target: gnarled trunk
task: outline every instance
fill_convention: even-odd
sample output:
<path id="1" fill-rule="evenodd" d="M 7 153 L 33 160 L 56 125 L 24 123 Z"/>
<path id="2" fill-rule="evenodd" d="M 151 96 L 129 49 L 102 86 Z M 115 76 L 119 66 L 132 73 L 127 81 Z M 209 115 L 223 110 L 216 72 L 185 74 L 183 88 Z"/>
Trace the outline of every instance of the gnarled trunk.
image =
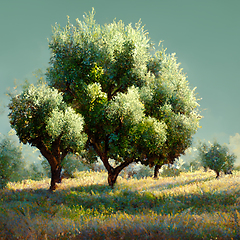
<path id="1" fill-rule="evenodd" d="M 122 163 L 118 166 L 115 168 L 111 167 L 109 172 L 109 169 L 108 171 L 108 182 L 109 186 L 111 186 L 113 188 L 118 176 L 123 169 L 133 162 L 133 159 L 129 159 L 129 160 Z"/>
<path id="2" fill-rule="evenodd" d="M 113 187 L 116 182 L 118 176 L 120 172 L 118 173 L 114 171 L 112 172 L 108 172 L 108 181 L 109 187 L 110 185 L 113 189 Z"/>
<path id="3" fill-rule="evenodd" d="M 100 147 L 98 143 L 93 139 L 90 140 L 90 142 L 103 163 L 108 173 L 108 182 L 109 186 L 113 187 L 116 182 L 118 176 L 121 171 L 131 163 L 135 160 L 132 159 L 134 158 L 126 160 L 119 165 L 115 168 L 114 168 L 110 165 L 109 160 L 108 154 L 109 146 L 108 147 L 109 140 L 108 136 L 106 136 L 104 148 Z"/>
<path id="4" fill-rule="evenodd" d="M 51 181 L 50 190 L 55 190 L 56 188 L 56 183 L 61 183 L 61 172 L 62 168 L 61 166 L 57 166 L 56 168 L 51 167 Z"/>
<path id="5" fill-rule="evenodd" d="M 62 171 L 61 163 L 65 156 L 67 155 L 68 151 L 60 148 L 61 138 L 61 136 L 59 136 L 52 144 L 52 150 L 49 150 L 47 146 L 40 140 L 42 139 L 35 139 L 33 143 L 40 151 L 42 155 L 46 158 L 49 163 L 51 167 L 51 181 L 50 190 L 55 190 L 56 188 L 56 183 L 60 183 L 61 181 L 61 169 Z"/>
<path id="6" fill-rule="evenodd" d="M 219 178 L 220 174 L 220 172 L 219 171 L 215 171 L 217 175 L 216 178 Z"/>
<path id="7" fill-rule="evenodd" d="M 157 164 L 156 166 L 155 164 L 154 173 L 154 177 L 152 178 L 157 179 L 158 175 L 158 172 L 162 165 Z"/>

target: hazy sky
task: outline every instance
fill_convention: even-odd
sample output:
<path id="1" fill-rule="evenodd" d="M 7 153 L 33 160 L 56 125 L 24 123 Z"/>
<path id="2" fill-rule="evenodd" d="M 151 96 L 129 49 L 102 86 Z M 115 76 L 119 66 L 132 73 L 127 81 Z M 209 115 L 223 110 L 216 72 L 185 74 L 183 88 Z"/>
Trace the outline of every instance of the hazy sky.
<path id="1" fill-rule="evenodd" d="M 57 22 L 65 27 L 68 14 L 71 22 L 75 23 L 76 18 L 82 19 L 84 12 L 89 12 L 94 6 L 96 13 L 96 19 L 99 24 L 110 23 L 115 17 L 117 21 L 121 19 L 125 24 L 137 22 L 141 19 L 152 41 L 157 44 L 161 40 L 169 53 L 176 52 L 178 60 L 187 76 L 191 87 L 197 87 L 197 91 L 202 99 L 200 103 L 204 118 L 201 122 L 202 127 L 195 136 L 195 139 L 202 139 L 211 140 L 215 138 L 221 142 L 229 142 L 229 138 L 239 132 L 240 110 L 239 106 L 240 100 L 239 90 L 240 84 L 239 58 L 240 54 L 240 0 L 147 0 L 123 0 L 119 1 L 111 0 L 43 0 L 39 1 L 31 0 L 10 0 L 1 2 L 0 11 L 0 28 L 1 32 L 0 45 L 0 102 L 7 104 L 8 98 L 4 95 L 8 87 L 14 87 L 14 78 L 20 82 L 27 78 L 31 80 L 33 71 L 39 68 L 47 68 L 50 55 L 47 38 L 51 38 L 51 27 Z M 7 116 L 8 109 L 0 117 L 0 132 L 6 134 L 10 129 Z"/>

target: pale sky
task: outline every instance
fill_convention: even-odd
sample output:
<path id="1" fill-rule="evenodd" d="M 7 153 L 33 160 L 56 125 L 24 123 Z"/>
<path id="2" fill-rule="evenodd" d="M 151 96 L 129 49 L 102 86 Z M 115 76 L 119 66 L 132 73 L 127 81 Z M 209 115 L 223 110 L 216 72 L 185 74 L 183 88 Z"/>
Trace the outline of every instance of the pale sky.
<path id="1" fill-rule="evenodd" d="M 0 15 L 0 27 L 1 31 L 0 46 L 0 103 L 7 104 L 8 98 L 4 95 L 8 87 L 14 87 L 14 78 L 21 82 L 27 78 L 31 80 L 33 71 L 40 68 L 45 69 L 48 65 L 50 55 L 47 38 L 51 38 L 51 27 L 57 22 L 65 27 L 68 14 L 71 22 L 75 23 L 76 18 L 82 19 L 84 12 L 89 12 L 94 6 L 96 13 L 96 21 L 101 24 L 110 23 L 113 19 L 122 20 L 125 24 L 137 22 L 141 19 L 152 41 L 157 45 L 160 40 L 164 41 L 163 46 L 167 48 L 169 53 L 174 51 L 183 69 L 187 74 L 191 88 L 197 87 L 197 91 L 202 99 L 200 103 L 204 118 L 201 122 L 202 127 L 194 137 L 194 139 L 209 140 L 217 139 L 221 143 L 227 142 L 240 132 L 239 126 L 240 114 L 239 106 L 240 100 L 239 90 L 240 86 L 239 58 L 240 54 L 240 0 L 234 0 L 180 0 L 123 0 L 119 1 L 111 0 L 43 0 L 39 1 L 29 0 L 10 0 L 1 2 Z M 7 116 L 8 109 L 0 117 L 0 132 L 5 135 L 10 129 Z"/>

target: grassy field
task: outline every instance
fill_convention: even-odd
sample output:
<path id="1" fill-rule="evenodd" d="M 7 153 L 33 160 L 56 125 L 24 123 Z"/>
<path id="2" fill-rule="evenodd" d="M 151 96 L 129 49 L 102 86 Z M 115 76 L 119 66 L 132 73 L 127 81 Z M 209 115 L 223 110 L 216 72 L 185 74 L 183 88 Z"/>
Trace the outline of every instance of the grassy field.
<path id="1" fill-rule="evenodd" d="M 79 172 L 76 179 L 64 179 L 57 190 L 52 193 L 48 191 L 50 179 L 39 181 L 26 180 L 20 183 L 9 183 L 6 189 L 0 191 L 0 239 L 111 239 L 240 239 L 240 172 L 234 170 L 233 175 L 222 176 L 216 180 L 214 172 L 197 171 L 192 173 L 182 173 L 177 177 L 160 178 L 156 180 L 148 178 L 138 180 L 133 178 L 129 179 L 119 178 L 114 189 L 109 188 L 106 180 L 107 176 L 105 172 Z"/>

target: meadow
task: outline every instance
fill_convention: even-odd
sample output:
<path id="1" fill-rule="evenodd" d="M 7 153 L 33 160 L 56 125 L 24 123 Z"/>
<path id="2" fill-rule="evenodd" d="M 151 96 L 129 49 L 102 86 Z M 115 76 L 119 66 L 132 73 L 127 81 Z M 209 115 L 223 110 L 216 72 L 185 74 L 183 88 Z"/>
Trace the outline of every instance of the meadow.
<path id="1" fill-rule="evenodd" d="M 200 171 L 182 173 L 176 177 L 159 177 L 156 181 L 150 177 L 140 179 L 119 177 L 114 189 L 110 188 L 107 184 L 107 174 L 103 172 L 84 171 L 76 173 L 75 178 L 71 179 L 63 179 L 62 183 L 58 185 L 58 189 L 52 193 L 48 191 L 50 179 L 46 178 L 40 181 L 26 180 L 15 183 L 8 183 L 7 187 L 0 191 L 0 239 L 90 239 L 240 239 L 240 171 L 233 171 L 233 175 L 222 176 L 217 180 L 213 171 Z"/>

